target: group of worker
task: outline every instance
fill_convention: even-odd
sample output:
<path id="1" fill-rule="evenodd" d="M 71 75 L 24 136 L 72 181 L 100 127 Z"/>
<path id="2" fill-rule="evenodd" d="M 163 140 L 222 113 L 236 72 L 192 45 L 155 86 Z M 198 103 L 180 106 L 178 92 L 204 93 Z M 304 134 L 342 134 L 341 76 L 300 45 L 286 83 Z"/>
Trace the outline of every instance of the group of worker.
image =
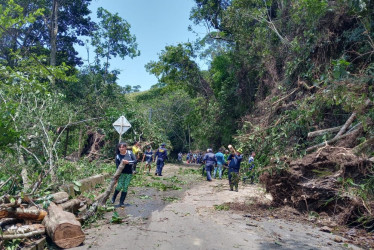
<path id="1" fill-rule="evenodd" d="M 150 145 L 146 145 L 146 150 L 142 153 L 140 143 L 136 142 L 130 150 L 127 149 L 127 143 L 122 142 L 117 145 L 116 152 L 116 164 L 117 170 L 121 163 L 121 162 L 125 165 L 118 180 L 113 196 L 111 200 L 114 204 L 118 194 L 121 192 L 120 201 L 116 207 L 123 207 L 129 185 L 133 176 L 136 172 L 136 167 L 138 162 L 146 162 L 145 167 L 139 171 L 148 169 L 148 173 L 150 174 L 152 162 L 156 162 L 156 167 L 155 176 L 162 176 L 162 172 L 165 162 L 168 158 L 168 155 L 165 143 L 162 143 L 158 149 L 153 153 Z M 222 179 L 223 172 L 227 167 L 230 190 L 238 192 L 239 176 L 240 167 L 243 157 L 241 149 L 236 150 L 230 145 L 228 145 L 229 150 L 219 149 L 215 155 L 210 147 L 204 156 L 200 153 L 195 156 L 190 152 L 187 155 L 187 163 L 197 163 L 205 164 L 205 169 L 207 176 L 207 181 L 212 181 L 212 174 L 215 179 L 218 173 L 218 179 Z M 254 175 L 253 173 L 255 153 L 253 151 L 248 161 L 249 165 L 249 171 L 252 171 L 251 178 L 251 183 L 253 183 Z M 178 153 L 178 160 L 182 162 L 182 153 Z M 141 154 L 144 156 L 140 159 Z"/>
<path id="2" fill-rule="evenodd" d="M 186 160 L 187 164 L 192 163 L 201 164 L 205 164 L 205 167 L 201 170 L 206 171 L 207 181 L 211 181 L 216 178 L 217 174 L 219 179 L 222 179 L 222 176 L 225 170 L 228 169 L 228 177 L 231 191 L 236 190 L 234 191 L 238 191 L 239 175 L 240 166 L 243 158 L 241 149 L 235 150 L 230 144 L 228 147 L 231 151 L 220 148 L 217 153 L 214 154 L 212 149 L 208 147 L 206 154 L 202 156 L 201 152 L 195 153 L 193 154 L 190 152 L 186 154 Z M 251 179 L 252 184 L 254 180 L 254 162 L 255 152 L 252 152 L 248 160 L 249 166 L 248 171 L 250 174 L 249 178 Z M 183 163 L 183 154 L 180 152 L 178 155 L 178 161 Z M 243 177 L 243 180 L 245 180 L 247 177 Z"/>
<path id="3" fill-rule="evenodd" d="M 215 155 L 212 149 L 208 147 L 207 151 L 202 160 L 205 165 L 205 169 L 207 178 L 207 181 L 212 181 L 212 171 L 213 173 L 213 178 L 215 178 L 218 171 L 219 179 L 222 179 L 222 175 L 225 168 L 227 167 L 228 171 L 228 176 L 230 191 L 234 191 L 238 192 L 238 186 L 240 178 L 239 175 L 240 167 L 243 157 L 242 153 L 242 149 L 235 150 L 231 145 L 228 145 L 229 150 L 225 150 L 224 155 L 222 147 Z M 252 153 L 248 160 L 249 166 L 249 170 L 251 173 L 251 184 L 254 180 L 254 162 L 255 152 Z"/>

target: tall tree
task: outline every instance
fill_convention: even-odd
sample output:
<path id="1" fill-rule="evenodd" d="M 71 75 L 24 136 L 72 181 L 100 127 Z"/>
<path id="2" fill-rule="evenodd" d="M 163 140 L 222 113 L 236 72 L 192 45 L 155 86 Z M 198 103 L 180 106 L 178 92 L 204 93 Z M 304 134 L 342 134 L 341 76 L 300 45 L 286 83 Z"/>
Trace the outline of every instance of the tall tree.
<path id="1" fill-rule="evenodd" d="M 53 1 L 39 0 L 32 1 L 24 0 L 0 0 L 0 5 L 4 6 L 8 6 L 10 2 L 14 2 L 23 8 L 23 15 L 26 16 L 33 13 L 39 9 L 43 9 L 43 15 L 39 16 L 34 22 L 26 26 L 18 27 L 14 27 L 8 32 L 6 36 L 3 36 L 0 45 L 0 56 L 8 60 L 8 63 L 12 63 L 9 59 L 10 50 L 14 51 L 19 48 L 25 51 L 32 52 L 49 56 L 49 61 L 51 65 L 59 65 L 63 62 L 72 66 L 83 64 L 74 47 L 75 44 L 83 45 L 83 41 L 78 38 L 81 36 L 88 36 L 95 28 L 95 24 L 91 20 L 89 16 L 90 12 L 88 8 L 91 0 L 51 0 Z"/>
<path id="2" fill-rule="evenodd" d="M 108 73 L 109 65 L 109 60 L 113 57 L 119 56 L 122 60 L 127 56 L 133 58 L 140 55 L 140 52 L 137 48 L 136 37 L 129 32 L 131 27 L 129 23 L 117 14 L 119 13 L 113 14 L 103 8 L 99 7 L 97 12 L 97 16 L 100 20 L 97 30 L 93 34 L 92 40 L 92 44 L 95 48 L 96 57 L 95 59 L 98 66 L 100 63 L 100 59 L 104 61 L 103 65 L 104 71 L 104 83 L 106 82 Z"/>

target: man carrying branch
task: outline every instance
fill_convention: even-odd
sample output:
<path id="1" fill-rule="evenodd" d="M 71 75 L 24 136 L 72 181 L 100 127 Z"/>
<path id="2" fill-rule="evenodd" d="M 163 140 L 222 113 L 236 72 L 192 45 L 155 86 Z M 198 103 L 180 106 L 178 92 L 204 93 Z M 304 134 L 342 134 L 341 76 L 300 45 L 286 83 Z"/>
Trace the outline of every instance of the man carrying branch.
<path id="1" fill-rule="evenodd" d="M 235 191 L 238 192 L 239 175 L 240 165 L 241 162 L 243 157 L 242 156 L 242 149 L 238 149 L 236 152 L 235 148 L 231 145 L 228 146 L 228 147 L 231 152 L 231 153 L 228 158 L 228 168 L 229 168 L 228 172 L 228 176 L 230 188 L 230 191 L 233 191 L 233 187 L 235 186 Z"/>

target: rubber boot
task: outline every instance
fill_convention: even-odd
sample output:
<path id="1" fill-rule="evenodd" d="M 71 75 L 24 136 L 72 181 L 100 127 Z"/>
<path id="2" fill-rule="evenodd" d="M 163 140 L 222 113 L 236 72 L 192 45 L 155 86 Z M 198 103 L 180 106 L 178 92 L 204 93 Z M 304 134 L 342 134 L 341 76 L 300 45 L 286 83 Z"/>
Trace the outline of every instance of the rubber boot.
<path id="1" fill-rule="evenodd" d="M 124 207 L 124 201 L 126 197 L 127 193 L 128 192 L 121 192 L 120 201 L 120 203 L 115 207 Z"/>
<path id="2" fill-rule="evenodd" d="M 112 204 L 114 204 L 117 196 L 119 192 L 120 191 L 118 191 L 115 189 L 113 196 L 111 200 Z"/>

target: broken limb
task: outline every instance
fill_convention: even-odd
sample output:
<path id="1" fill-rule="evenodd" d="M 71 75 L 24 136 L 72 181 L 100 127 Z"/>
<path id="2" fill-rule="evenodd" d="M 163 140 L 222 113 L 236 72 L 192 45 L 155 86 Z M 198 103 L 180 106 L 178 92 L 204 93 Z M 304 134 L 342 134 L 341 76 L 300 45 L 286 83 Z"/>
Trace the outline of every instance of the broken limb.
<path id="1" fill-rule="evenodd" d="M 322 143 L 312 146 L 306 149 L 307 154 L 308 153 L 314 150 L 323 146 L 331 144 L 337 141 L 345 138 L 351 135 L 352 135 L 352 133 L 361 128 L 362 128 L 362 125 L 358 126 L 357 127 L 357 128 L 348 133 L 344 135 L 338 136 L 340 137 L 335 137 L 332 139 L 328 141 L 326 141 Z"/>
<path id="2" fill-rule="evenodd" d="M 340 130 L 336 135 L 334 138 L 334 139 L 337 138 L 345 133 L 348 128 L 352 123 L 356 117 L 357 113 L 355 112 L 352 113 L 352 114 Z"/>
<path id="3" fill-rule="evenodd" d="M 14 239 L 29 238 L 38 235 L 44 234 L 45 232 L 45 228 L 43 225 L 39 224 L 33 224 L 31 225 L 23 225 L 18 227 L 14 225 L 10 227 L 6 230 L 3 233 L 0 237 L 0 239 Z"/>
<path id="4" fill-rule="evenodd" d="M 333 133 L 339 131 L 343 126 L 344 125 L 336 127 L 325 129 L 320 130 L 311 132 L 308 133 L 307 137 L 310 138 L 322 135 L 329 133 Z"/>

